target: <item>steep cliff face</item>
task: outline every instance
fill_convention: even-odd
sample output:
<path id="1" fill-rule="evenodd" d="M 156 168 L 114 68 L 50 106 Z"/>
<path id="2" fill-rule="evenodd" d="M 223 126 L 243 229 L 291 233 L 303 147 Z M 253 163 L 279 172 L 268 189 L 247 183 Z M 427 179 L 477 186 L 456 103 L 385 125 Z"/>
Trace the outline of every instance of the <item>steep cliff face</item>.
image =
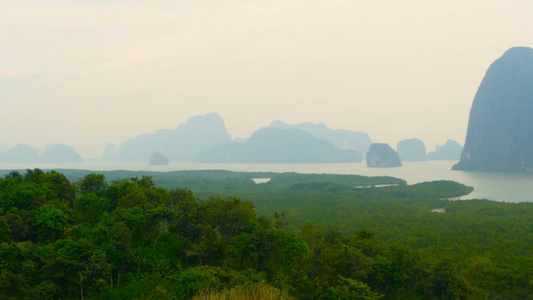
<path id="1" fill-rule="evenodd" d="M 490 66 L 477 92 L 471 109 L 466 141 L 459 163 L 454 166 L 454 170 L 487 170 L 521 172 L 533 172 L 533 48 L 518 47 L 510 49 Z"/>

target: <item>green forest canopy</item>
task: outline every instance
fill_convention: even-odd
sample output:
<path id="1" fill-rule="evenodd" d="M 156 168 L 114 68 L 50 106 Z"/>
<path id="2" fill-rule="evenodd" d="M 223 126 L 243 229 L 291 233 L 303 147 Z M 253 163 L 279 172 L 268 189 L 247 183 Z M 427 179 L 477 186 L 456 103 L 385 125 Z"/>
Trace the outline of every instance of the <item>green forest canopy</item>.
<path id="1" fill-rule="evenodd" d="M 469 193 L 471 188 L 448 180 L 409 185 L 397 178 L 285 173 L 239 173 L 224 171 L 192 171 L 145 174 L 121 171 L 94 173 L 79 170 L 55 172 L 36 169 L 23 172 L 8 172 L 0 180 L 0 299 L 189 299 L 194 297 L 221 296 L 246 299 L 254 294 L 263 299 L 519 299 L 533 297 L 533 252 L 532 203 L 502 203 L 483 200 L 451 201 L 443 199 Z M 271 178 L 270 183 L 254 184 L 251 178 Z M 438 207 L 446 213 L 432 212 Z"/>

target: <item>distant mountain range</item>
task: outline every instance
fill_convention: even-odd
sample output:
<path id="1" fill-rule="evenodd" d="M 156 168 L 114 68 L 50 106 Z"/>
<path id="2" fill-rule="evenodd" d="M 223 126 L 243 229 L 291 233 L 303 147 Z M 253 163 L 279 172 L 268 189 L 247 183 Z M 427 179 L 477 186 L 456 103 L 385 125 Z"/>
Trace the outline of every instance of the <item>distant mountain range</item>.
<path id="1" fill-rule="evenodd" d="M 320 139 L 303 130 L 297 129 L 288 129 L 284 130 L 275 128 L 266 127 L 258 130 L 244 143 L 236 142 L 231 142 L 203 151 L 196 161 L 201 162 L 254 163 L 330 163 L 353 162 L 361 162 L 362 158 L 361 154 L 355 150 L 341 150 L 337 148 L 329 141 L 325 139 Z"/>
<path id="2" fill-rule="evenodd" d="M 269 127 L 260 129 L 253 133 L 250 138 L 232 141 L 227 131 L 223 120 L 219 114 L 212 113 L 201 116 L 194 116 L 174 130 L 159 130 L 151 134 L 142 134 L 121 144 L 118 149 L 113 144 L 107 143 L 101 157 L 106 160 L 135 161 L 149 161 L 154 153 L 159 153 L 170 161 L 223 162 L 248 162 L 252 163 L 275 162 L 282 163 L 315 162 L 360 162 L 372 141 L 366 133 L 343 130 L 335 130 L 327 128 L 324 124 L 305 123 L 297 125 L 289 125 L 279 121 L 273 122 Z"/>
<path id="3" fill-rule="evenodd" d="M 171 161 L 194 161 L 200 152 L 209 148 L 223 144 L 231 141 L 230 135 L 227 132 L 224 122 L 218 113 L 212 113 L 201 116 L 190 117 L 186 124 L 180 124 L 176 130 L 159 130 L 152 134 L 142 134 L 121 144 L 118 151 L 118 160 L 125 161 L 143 161 L 148 162 L 153 154 L 157 152 L 165 156 Z"/>
<path id="4" fill-rule="evenodd" d="M 268 127 L 282 129 L 299 129 L 310 133 L 317 138 L 325 139 L 331 142 L 336 148 L 343 150 L 355 150 L 364 155 L 367 153 L 372 141 L 369 135 L 360 131 L 353 131 L 341 129 L 331 129 L 327 127 L 322 123 L 316 124 L 309 122 L 294 125 L 290 125 L 278 120 L 271 123 Z"/>
<path id="5" fill-rule="evenodd" d="M 167 164 L 171 162 L 247 163 L 329 163 L 360 162 L 366 157 L 372 141 L 369 135 L 363 132 L 328 128 L 325 124 L 304 123 L 291 125 L 278 120 L 273 122 L 268 126 L 255 131 L 249 138 L 232 140 L 226 129 L 225 123 L 217 112 L 204 115 L 190 117 L 186 123 L 181 124 L 174 130 L 162 129 L 152 133 L 141 134 L 124 142 L 118 147 L 111 143 L 105 144 L 101 159 L 107 161 L 134 161 L 155 164 Z M 81 156 L 71 147 L 63 144 L 55 144 L 41 152 L 25 145 L 19 145 L 0 153 L 0 163 L 75 163 L 82 162 Z M 449 154 L 449 148 L 457 152 L 458 143 L 454 142 L 447 143 L 437 151 L 426 155 L 424 143 L 416 138 L 398 143 L 398 153 L 402 160 L 458 159 L 459 154 Z"/>
<path id="6" fill-rule="evenodd" d="M 121 144 L 119 150 L 112 144 L 106 144 L 103 153 L 103 158 L 108 160 L 137 161 L 149 162 L 154 154 L 164 157 L 171 161 L 214 163 L 324 163 L 361 162 L 367 154 L 372 141 L 369 135 L 363 132 L 328 128 L 323 123 L 315 124 L 310 122 L 293 125 L 288 124 L 278 120 L 273 122 L 267 127 L 262 128 L 256 131 L 247 139 L 238 139 L 231 141 L 223 120 L 216 112 L 205 115 L 192 117 L 186 123 L 180 125 L 176 130 L 159 130 L 152 134 L 142 134 Z M 423 149 L 413 149 L 408 144 L 401 153 L 406 160 L 451 159 L 458 160 L 460 153 L 450 154 L 446 145 L 434 153 L 426 154 L 422 140 L 417 142 Z"/>
<path id="7" fill-rule="evenodd" d="M 52 163 L 56 164 L 61 163 L 80 163 L 83 161 L 79 154 L 70 146 L 62 144 L 57 144 L 49 146 L 41 156 L 38 151 L 26 145 L 20 144 L 4 152 L 0 152 L 0 163 Z"/>

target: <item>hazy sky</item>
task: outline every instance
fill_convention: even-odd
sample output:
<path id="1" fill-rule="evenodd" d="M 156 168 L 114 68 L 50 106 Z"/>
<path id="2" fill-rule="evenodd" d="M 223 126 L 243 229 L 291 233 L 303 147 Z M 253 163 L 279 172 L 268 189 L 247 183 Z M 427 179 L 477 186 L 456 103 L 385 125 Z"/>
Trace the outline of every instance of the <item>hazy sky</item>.
<path id="1" fill-rule="evenodd" d="M 140 134 L 164 128 L 172 130 L 192 116 L 213 112 L 220 112 L 232 137 L 245 137 L 276 119 L 292 124 L 308 121 L 325 123 L 328 127 L 365 131 L 377 142 L 388 142 L 394 147 L 399 140 L 415 137 L 422 139 L 429 150 L 451 138 L 464 143 L 469 113 L 474 95 L 489 65 L 509 48 L 515 46 L 533 46 L 533 0 L 450 0 L 446 1 L 426 0 L 388 1 L 384 0 L 316 1 L 285 0 L 167 1 L 60 0 L 0 1 L 0 145 L 23 143 L 42 149 L 46 144 L 63 143 L 71 145 L 85 158 L 99 156 L 106 142 L 121 143 Z"/>

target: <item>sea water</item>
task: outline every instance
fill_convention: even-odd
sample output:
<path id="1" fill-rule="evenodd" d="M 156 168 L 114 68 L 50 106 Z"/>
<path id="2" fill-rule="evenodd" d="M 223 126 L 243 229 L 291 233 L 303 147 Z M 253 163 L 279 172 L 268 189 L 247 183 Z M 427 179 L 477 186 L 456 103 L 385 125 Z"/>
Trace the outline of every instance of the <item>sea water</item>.
<path id="1" fill-rule="evenodd" d="M 402 167 L 392 168 L 368 168 L 365 163 L 309 164 L 249 164 L 221 163 L 217 164 L 207 163 L 185 163 L 175 162 L 165 166 L 151 166 L 146 163 L 127 162 L 86 161 L 78 164 L 0 164 L 0 170 L 21 170 L 39 168 L 45 170 L 53 169 L 57 170 L 64 169 L 82 169 L 96 171 L 124 170 L 137 171 L 160 171 L 164 172 L 186 170 L 227 170 L 239 172 L 292 172 L 312 174 L 342 174 L 372 176 L 390 176 L 404 179 L 410 184 L 436 180 L 453 180 L 475 188 L 471 194 L 458 198 L 463 200 L 470 199 L 485 199 L 508 202 L 533 202 L 533 174 L 525 173 L 454 171 L 450 169 L 457 161 L 440 161 L 404 162 Z"/>

